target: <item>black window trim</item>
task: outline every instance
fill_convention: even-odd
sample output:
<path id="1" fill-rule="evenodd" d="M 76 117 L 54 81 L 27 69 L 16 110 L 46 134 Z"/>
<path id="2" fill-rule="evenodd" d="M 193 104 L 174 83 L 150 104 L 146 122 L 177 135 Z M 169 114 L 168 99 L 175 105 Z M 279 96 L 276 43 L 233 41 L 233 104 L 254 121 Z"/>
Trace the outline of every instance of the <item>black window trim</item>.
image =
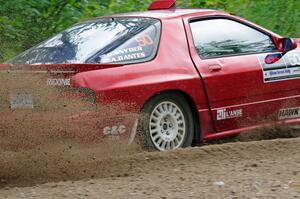
<path id="1" fill-rule="evenodd" d="M 224 15 L 216 15 L 214 16 L 205 16 L 192 18 L 188 20 L 190 30 L 191 34 L 192 34 L 191 23 L 195 22 L 200 21 L 215 19 L 225 19 L 229 20 L 242 24 L 251 28 L 268 36 L 276 48 L 277 48 L 275 43 L 273 39 L 271 34 L 257 27 L 250 24 L 244 22 L 236 18 L 234 18 L 229 15 L 228 16 Z M 270 53 L 276 53 L 281 52 L 277 50 L 278 51 L 255 52 L 251 53 L 240 53 L 228 55 L 213 56 L 205 58 L 198 53 L 197 53 L 201 60 L 208 60 L 212 59 L 221 58 L 235 57 L 249 55 L 253 55 L 257 54 L 257 55 L 261 54 Z M 192 36 L 193 44 L 193 48 L 196 48 L 195 43 L 194 37 L 195 36 L 191 35 Z"/>

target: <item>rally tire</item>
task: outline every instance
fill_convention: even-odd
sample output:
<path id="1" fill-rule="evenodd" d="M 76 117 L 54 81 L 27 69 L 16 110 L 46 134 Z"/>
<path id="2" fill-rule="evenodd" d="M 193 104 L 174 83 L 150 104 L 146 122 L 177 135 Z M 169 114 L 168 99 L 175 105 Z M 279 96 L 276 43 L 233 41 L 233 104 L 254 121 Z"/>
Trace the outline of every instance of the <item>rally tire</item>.
<path id="1" fill-rule="evenodd" d="M 154 96 L 150 101 L 146 103 L 141 112 L 141 115 L 139 121 L 138 130 L 140 137 L 141 142 L 143 147 L 148 150 L 153 151 L 155 150 L 162 151 L 170 150 L 178 148 L 183 148 L 191 146 L 193 140 L 194 134 L 194 120 L 192 112 L 190 107 L 185 97 L 181 95 L 172 93 L 164 93 Z"/>

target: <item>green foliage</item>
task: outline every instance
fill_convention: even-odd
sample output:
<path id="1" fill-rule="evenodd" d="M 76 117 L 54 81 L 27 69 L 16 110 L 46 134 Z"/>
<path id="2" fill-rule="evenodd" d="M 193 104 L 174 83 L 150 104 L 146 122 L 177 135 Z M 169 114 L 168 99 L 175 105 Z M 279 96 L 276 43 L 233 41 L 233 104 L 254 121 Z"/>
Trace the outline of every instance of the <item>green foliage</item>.
<path id="1" fill-rule="evenodd" d="M 7 59 L 24 50 L 34 45 L 52 35 L 79 21 L 93 17 L 116 13 L 146 10 L 148 6 L 153 0 L 63 0 L 0 0 L 0 62 Z M 178 7 L 208 8 L 224 10 L 238 15 L 263 26 L 279 34 L 294 37 L 299 37 L 300 29 L 300 5 L 299 0 L 207 0 L 177 0 Z"/>

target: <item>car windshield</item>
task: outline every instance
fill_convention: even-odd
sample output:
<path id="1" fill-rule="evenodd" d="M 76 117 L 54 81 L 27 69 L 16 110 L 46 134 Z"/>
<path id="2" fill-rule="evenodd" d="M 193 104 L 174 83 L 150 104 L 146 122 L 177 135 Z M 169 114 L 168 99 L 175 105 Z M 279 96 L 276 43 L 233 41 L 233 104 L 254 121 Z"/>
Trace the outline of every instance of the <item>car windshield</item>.
<path id="1" fill-rule="evenodd" d="M 11 60 L 7 63 L 14 64 L 46 64 L 69 63 L 134 63 L 148 61 L 153 59 L 156 53 L 160 34 L 160 21 L 156 19 L 144 18 L 104 18 L 78 24 L 72 27 L 48 40 L 22 53 Z"/>

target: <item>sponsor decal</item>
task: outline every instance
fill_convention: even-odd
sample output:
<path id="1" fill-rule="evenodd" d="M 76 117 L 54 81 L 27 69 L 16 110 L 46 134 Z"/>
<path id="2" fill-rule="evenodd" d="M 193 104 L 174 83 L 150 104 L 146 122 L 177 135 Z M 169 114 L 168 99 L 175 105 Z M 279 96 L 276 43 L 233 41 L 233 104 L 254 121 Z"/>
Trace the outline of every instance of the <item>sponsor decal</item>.
<path id="1" fill-rule="evenodd" d="M 33 99 L 31 94 L 25 93 L 18 93 L 14 94 L 10 94 L 10 105 L 11 109 L 32 109 L 34 108 L 33 103 Z"/>
<path id="2" fill-rule="evenodd" d="M 221 109 L 217 110 L 217 120 L 222 120 L 231 119 L 235 118 L 242 117 L 243 113 L 243 110 L 242 109 L 230 110 L 224 109 Z"/>
<path id="3" fill-rule="evenodd" d="M 284 55 L 282 55 L 282 58 L 276 62 L 272 64 L 269 64 L 265 63 L 266 54 L 258 56 L 258 59 L 262 68 L 263 72 L 263 78 L 265 83 L 279 81 L 287 80 L 291 79 L 300 78 L 300 51 L 298 50 L 293 50 Z"/>
<path id="4" fill-rule="evenodd" d="M 279 120 L 288 119 L 296 118 L 300 117 L 300 108 L 298 107 L 295 108 L 281 109 L 280 108 L 278 115 Z"/>
<path id="5" fill-rule="evenodd" d="M 154 43 L 152 39 L 149 35 L 144 35 L 146 36 L 143 36 L 139 38 L 136 39 L 136 40 L 140 47 L 141 46 L 143 47 L 149 45 L 153 45 Z"/>
<path id="6" fill-rule="evenodd" d="M 145 51 L 144 53 L 143 47 L 139 46 L 135 47 L 129 48 L 124 49 L 116 50 L 112 52 L 105 55 L 100 56 L 102 64 L 103 63 L 107 63 L 120 62 L 125 61 L 138 59 L 145 58 L 146 56 Z"/>
<path id="7" fill-rule="evenodd" d="M 126 132 L 126 126 L 124 125 L 120 125 L 118 126 L 108 126 L 103 128 L 103 134 L 106 136 L 111 135 L 115 136 L 123 134 Z"/>
<path id="8" fill-rule="evenodd" d="M 50 86 L 70 86 L 71 82 L 71 79 L 61 79 L 63 78 L 59 79 L 53 78 L 48 78 L 47 81 L 47 85 Z"/>
<path id="9" fill-rule="evenodd" d="M 293 67 L 294 66 L 299 66 L 300 68 L 300 51 L 297 52 L 299 53 L 293 53 L 287 54 L 287 64 L 288 64 Z"/>
<path id="10" fill-rule="evenodd" d="M 136 53 L 137 52 L 143 51 L 143 48 L 139 46 L 135 47 L 133 47 L 124 49 L 116 50 L 112 52 L 105 55 L 106 56 L 110 56 L 108 57 L 115 56 L 116 56 L 124 54 Z"/>

